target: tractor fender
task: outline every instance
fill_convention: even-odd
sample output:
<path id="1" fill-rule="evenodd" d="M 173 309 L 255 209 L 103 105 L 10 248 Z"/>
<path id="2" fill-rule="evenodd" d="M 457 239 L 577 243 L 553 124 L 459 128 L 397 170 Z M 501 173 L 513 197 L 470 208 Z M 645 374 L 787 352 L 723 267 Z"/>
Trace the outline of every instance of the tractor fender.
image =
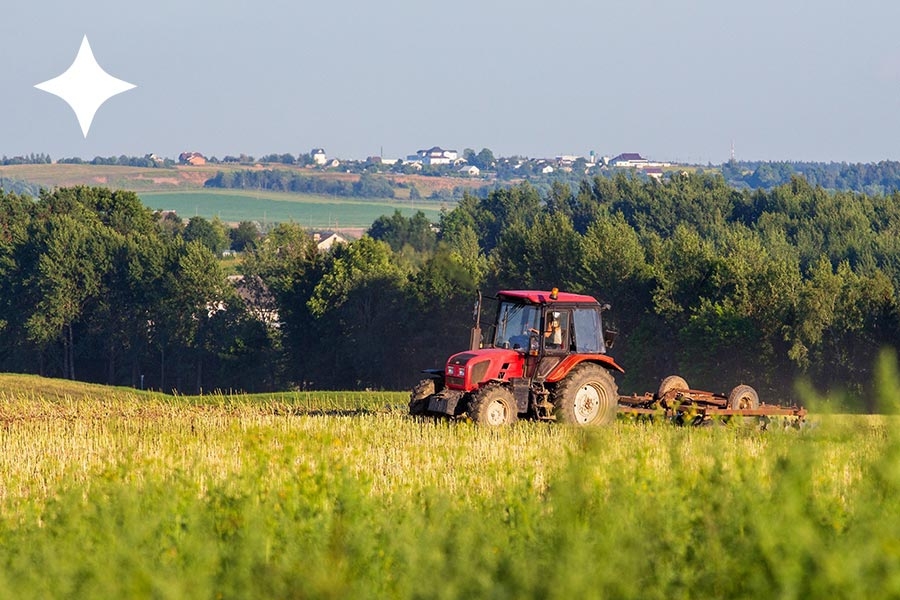
<path id="1" fill-rule="evenodd" d="M 623 373 L 625 372 L 623 368 L 617 364 L 613 358 L 607 355 L 601 354 L 578 354 L 565 357 L 547 376 L 545 380 L 548 383 L 554 383 L 564 379 L 574 367 L 584 362 L 596 363 L 605 368 Z"/>

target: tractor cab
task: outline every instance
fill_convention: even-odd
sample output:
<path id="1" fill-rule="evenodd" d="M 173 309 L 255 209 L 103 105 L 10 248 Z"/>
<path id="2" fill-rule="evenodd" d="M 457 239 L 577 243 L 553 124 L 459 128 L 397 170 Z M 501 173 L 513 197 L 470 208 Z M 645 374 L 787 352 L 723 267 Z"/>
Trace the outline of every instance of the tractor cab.
<path id="1" fill-rule="evenodd" d="M 476 304 L 475 325 L 473 329 L 469 349 L 450 356 L 443 371 L 433 374 L 443 376 L 446 389 L 471 392 L 487 382 L 512 382 L 516 387 L 558 380 L 574 366 L 585 360 L 603 363 L 617 370 L 621 370 L 606 354 L 607 345 L 604 340 L 601 304 L 591 296 L 560 292 L 555 288 L 550 291 L 518 290 L 497 292 L 497 307 L 493 323 L 483 337 L 479 326 L 481 302 Z"/>
<path id="2" fill-rule="evenodd" d="M 554 291 L 549 292 L 527 291 L 505 291 L 498 293 L 498 307 L 490 347 L 517 350 L 531 355 L 580 353 L 589 354 L 605 354 L 612 340 L 612 332 L 604 331 L 602 321 L 603 306 L 591 296 Z"/>

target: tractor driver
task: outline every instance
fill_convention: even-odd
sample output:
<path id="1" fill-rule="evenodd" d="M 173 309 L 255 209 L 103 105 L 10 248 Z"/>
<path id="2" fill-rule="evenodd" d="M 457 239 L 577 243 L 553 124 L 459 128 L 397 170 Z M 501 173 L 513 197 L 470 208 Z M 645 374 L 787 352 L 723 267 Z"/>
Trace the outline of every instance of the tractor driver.
<path id="1" fill-rule="evenodd" d="M 562 344 L 562 330 L 560 324 L 560 312 L 556 311 L 551 313 L 551 318 L 548 320 L 544 335 L 547 339 L 546 346 L 552 348 L 560 348 Z"/>

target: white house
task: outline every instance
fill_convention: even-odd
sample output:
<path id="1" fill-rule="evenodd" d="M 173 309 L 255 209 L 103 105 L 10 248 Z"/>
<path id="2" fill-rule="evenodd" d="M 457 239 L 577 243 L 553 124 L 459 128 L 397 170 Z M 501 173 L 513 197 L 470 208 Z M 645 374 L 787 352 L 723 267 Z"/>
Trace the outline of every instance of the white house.
<path id="1" fill-rule="evenodd" d="M 642 169 L 642 172 L 652 179 L 657 181 L 661 181 L 664 173 L 663 169 L 658 167 L 650 167 Z"/>
<path id="2" fill-rule="evenodd" d="M 201 166 L 206 164 L 207 160 L 201 153 L 197 152 L 184 152 L 179 155 L 179 161 L 181 164 L 185 164 L 193 166 Z"/>
<path id="3" fill-rule="evenodd" d="M 672 163 L 664 162 L 651 161 L 636 153 L 623 153 L 610 160 L 609 165 L 613 167 L 622 168 L 634 168 L 638 169 L 657 168 L 670 167 Z"/>
<path id="4" fill-rule="evenodd" d="M 310 153 L 312 159 L 315 164 L 320 165 L 325 165 L 327 158 L 324 149 L 320 148 L 314 148 Z"/>
<path id="5" fill-rule="evenodd" d="M 649 161 L 641 156 L 639 153 L 623 153 L 608 161 L 611 166 L 622 168 L 641 168 L 647 165 Z"/>
<path id="6" fill-rule="evenodd" d="M 455 150 L 445 150 L 437 146 L 424 150 L 418 150 L 415 157 L 422 161 L 425 165 L 441 165 L 454 163 L 458 158 L 458 152 Z"/>
<path id="7" fill-rule="evenodd" d="M 477 177 L 480 173 L 480 169 L 473 165 L 465 165 L 458 169 L 459 174 L 467 175 L 471 177 Z"/>
<path id="8" fill-rule="evenodd" d="M 241 275 L 231 275 L 226 278 L 235 288 L 238 295 L 245 303 L 251 315 L 269 327 L 278 328 L 281 324 L 276 301 L 270 290 L 260 278 L 255 276 L 248 279 Z"/>
<path id="9" fill-rule="evenodd" d="M 320 234 L 322 233 L 313 233 L 313 239 L 317 244 L 318 250 L 324 252 L 330 250 L 334 245 L 348 242 L 345 238 L 336 233 Z"/>

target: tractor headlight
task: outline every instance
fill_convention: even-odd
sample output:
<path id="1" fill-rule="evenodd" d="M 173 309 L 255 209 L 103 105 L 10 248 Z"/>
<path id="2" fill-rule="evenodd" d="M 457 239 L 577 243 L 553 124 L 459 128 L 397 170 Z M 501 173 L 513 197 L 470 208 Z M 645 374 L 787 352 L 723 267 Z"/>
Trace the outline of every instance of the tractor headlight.
<path id="1" fill-rule="evenodd" d="M 463 378 L 465 375 L 465 366 L 460 365 L 458 366 L 448 365 L 446 371 L 448 376 L 452 377 L 456 377 Z"/>

